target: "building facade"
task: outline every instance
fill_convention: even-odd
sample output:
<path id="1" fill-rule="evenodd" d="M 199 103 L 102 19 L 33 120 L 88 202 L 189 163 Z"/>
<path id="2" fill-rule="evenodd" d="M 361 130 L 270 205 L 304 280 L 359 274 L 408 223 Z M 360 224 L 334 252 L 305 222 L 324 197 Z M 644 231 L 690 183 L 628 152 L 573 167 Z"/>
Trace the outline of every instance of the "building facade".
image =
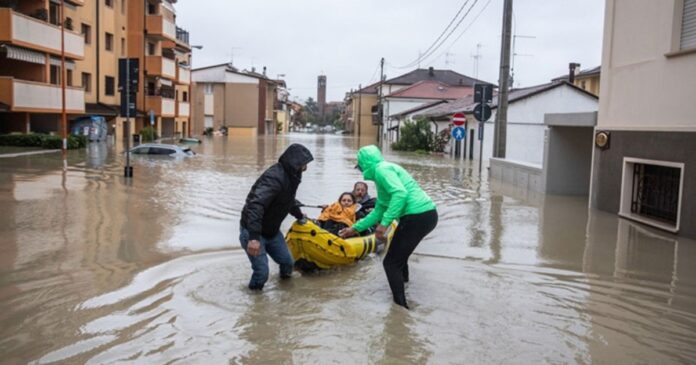
<path id="1" fill-rule="evenodd" d="M 608 0 L 606 3 L 599 115 L 595 132 L 590 199 L 591 206 L 636 221 L 674 233 L 692 237 L 696 236 L 696 205 L 687 203 L 696 201 L 696 106 L 694 99 L 696 91 L 696 0 Z M 648 18 L 657 20 L 649 27 L 644 27 L 641 21 Z"/>
<path id="2" fill-rule="evenodd" d="M 110 126 L 110 133 L 120 139 L 125 136 L 124 118 L 119 116 L 120 99 L 118 62 L 122 58 L 137 58 L 140 63 L 140 87 L 137 100 L 138 115 L 131 120 L 131 133 L 136 133 L 152 119 L 159 135 L 170 137 L 188 134 L 190 109 L 188 105 L 190 90 L 190 49 L 187 32 L 176 26 L 176 15 L 172 0 L 101 0 L 97 1 L 65 1 L 65 15 L 60 14 L 60 4 L 54 1 L 32 1 L 10 2 L 9 7 L 0 7 L 0 51 L 0 81 L 4 92 L 0 99 L 0 132 L 59 132 L 61 104 L 60 24 L 63 17 L 65 26 L 66 86 L 66 107 L 70 121 L 86 115 L 99 115 L 105 117 Z"/>
<path id="3" fill-rule="evenodd" d="M 266 77 L 264 73 L 258 73 L 253 69 L 249 71 L 240 71 L 228 63 L 195 69 L 192 71 L 193 89 L 193 135 L 199 135 L 209 128 L 216 130 L 226 126 L 230 135 L 251 136 L 267 134 L 276 134 L 278 126 L 278 117 L 284 110 L 275 108 L 282 107 L 278 101 L 279 93 L 282 89 L 277 82 Z"/>

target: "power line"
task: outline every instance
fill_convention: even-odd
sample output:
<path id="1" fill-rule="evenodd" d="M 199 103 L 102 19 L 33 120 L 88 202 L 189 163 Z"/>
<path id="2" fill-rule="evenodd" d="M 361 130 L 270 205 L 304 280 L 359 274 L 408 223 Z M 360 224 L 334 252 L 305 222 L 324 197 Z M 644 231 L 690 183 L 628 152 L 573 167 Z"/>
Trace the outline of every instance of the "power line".
<path id="1" fill-rule="evenodd" d="M 423 53 L 419 52 L 419 57 L 415 60 L 411 62 L 407 65 L 403 67 L 396 67 L 399 68 L 405 68 L 412 67 L 413 64 L 417 64 L 424 59 L 423 55 L 427 54 L 438 42 L 442 37 L 449 29 L 455 21 L 459 16 L 463 10 L 470 1 L 471 0 L 466 0 L 459 9 L 448 25 L 443 30 L 442 32 L 428 48 Z"/>
<path id="2" fill-rule="evenodd" d="M 429 58 L 443 45 L 460 26 L 470 13 L 474 7 L 475 7 L 479 0 L 474 0 L 473 4 L 469 8 L 465 14 L 461 17 L 457 23 L 454 28 L 452 28 L 445 38 L 440 41 L 436 47 L 426 54 L 424 56 L 421 61 L 425 60 Z M 413 63 L 403 67 L 404 68 L 408 68 L 414 65 Z"/>

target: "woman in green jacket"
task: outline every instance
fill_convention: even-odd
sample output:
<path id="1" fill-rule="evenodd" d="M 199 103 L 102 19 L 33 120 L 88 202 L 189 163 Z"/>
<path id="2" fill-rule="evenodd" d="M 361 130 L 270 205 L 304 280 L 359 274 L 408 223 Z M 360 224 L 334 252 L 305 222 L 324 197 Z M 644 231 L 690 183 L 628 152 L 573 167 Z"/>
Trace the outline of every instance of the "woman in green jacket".
<path id="1" fill-rule="evenodd" d="M 378 223 L 375 233 L 378 239 L 384 240 L 387 228 L 395 220 L 400 221 L 392 239 L 390 247 L 384 259 L 383 264 L 393 296 L 394 302 L 408 309 L 404 288 L 404 282 L 408 282 L 409 278 L 407 261 L 409 257 L 423 238 L 437 226 L 438 216 L 435 205 L 429 196 L 421 189 L 417 183 L 406 170 L 396 164 L 385 161 L 379 149 L 372 145 L 361 148 L 357 155 L 358 163 L 357 167 L 362 171 L 364 178 L 375 182 L 377 189 L 377 202 L 373 211 L 364 218 L 358 221 L 351 227 L 341 231 L 340 235 L 344 238 L 356 235 Z"/>

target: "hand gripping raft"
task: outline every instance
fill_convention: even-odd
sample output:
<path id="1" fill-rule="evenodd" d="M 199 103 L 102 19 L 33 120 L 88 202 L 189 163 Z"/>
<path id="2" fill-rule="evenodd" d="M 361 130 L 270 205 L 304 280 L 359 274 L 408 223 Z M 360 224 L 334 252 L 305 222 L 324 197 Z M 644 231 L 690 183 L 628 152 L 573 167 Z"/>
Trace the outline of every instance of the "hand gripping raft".
<path id="1" fill-rule="evenodd" d="M 343 239 L 321 228 L 310 220 L 302 224 L 298 221 L 294 222 L 286 236 L 286 241 L 298 268 L 305 270 L 328 269 L 352 264 L 362 259 L 371 253 L 376 252 L 378 243 L 374 234 L 358 237 Z M 386 244 L 388 249 L 397 224 L 393 222 L 388 231 Z"/>

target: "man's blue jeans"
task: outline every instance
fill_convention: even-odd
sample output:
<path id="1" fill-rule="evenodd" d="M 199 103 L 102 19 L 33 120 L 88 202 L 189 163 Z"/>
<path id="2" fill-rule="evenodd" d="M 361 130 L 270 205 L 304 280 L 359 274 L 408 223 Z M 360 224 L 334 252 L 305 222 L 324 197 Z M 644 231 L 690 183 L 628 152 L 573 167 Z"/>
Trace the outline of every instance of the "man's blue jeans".
<path id="1" fill-rule="evenodd" d="M 259 256 L 251 256 L 247 253 L 253 272 L 249 284 L 249 289 L 262 289 L 268 279 L 269 273 L 268 259 L 267 254 L 280 266 L 280 273 L 281 277 L 289 277 L 292 273 L 294 261 L 289 251 L 286 243 L 284 237 L 280 231 L 274 237 L 270 238 L 260 237 L 261 246 Z M 247 246 L 249 241 L 249 233 L 245 228 L 240 227 L 240 243 L 246 253 Z"/>

